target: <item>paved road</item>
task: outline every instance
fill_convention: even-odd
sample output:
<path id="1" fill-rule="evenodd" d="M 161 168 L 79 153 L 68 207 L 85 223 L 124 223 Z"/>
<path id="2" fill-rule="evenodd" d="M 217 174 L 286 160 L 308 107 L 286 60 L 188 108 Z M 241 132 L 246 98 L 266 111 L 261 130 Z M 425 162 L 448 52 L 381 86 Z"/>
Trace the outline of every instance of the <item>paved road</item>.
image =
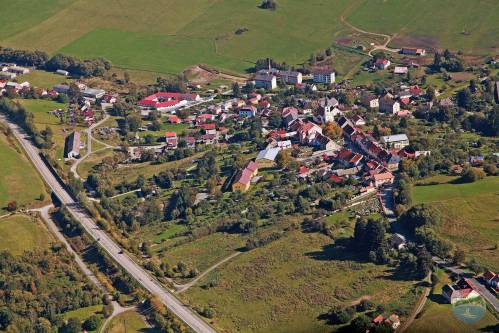
<path id="1" fill-rule="evenodd" d="M 89 216 L 87 211 L 77 203 L 73 199 L 52 173 L 42 160 L 37 149 L 33 145 L 22 129 L 6 120 L 3 116 L 0 116 L 0 120 L 4 121 L 12 130 L 14 134 L 23 147 L 42 177 L 62 203 L 66 205 L 69 211 L 75 219 L 79 221 L 88 234 L 119 264 L 146 289 L 161 300 L 166 306 L 171 311 L 196 332 L 201 333 L 215 333 L 217 332 L 193 311 L 187 307 L 168 290 L 162 286 L 126 254 L 121 249 L 104 231 L 99 228 Z"/>

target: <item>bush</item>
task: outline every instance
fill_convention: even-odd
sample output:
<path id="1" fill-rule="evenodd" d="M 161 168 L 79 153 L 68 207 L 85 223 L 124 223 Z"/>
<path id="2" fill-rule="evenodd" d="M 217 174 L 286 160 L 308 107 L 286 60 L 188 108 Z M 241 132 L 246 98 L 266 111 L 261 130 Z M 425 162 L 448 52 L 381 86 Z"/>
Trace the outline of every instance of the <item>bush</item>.
<path id="1" fill-rule="evenodd" d="M 355 313 L 355 310 L 351 307 L 346 308 L 342 308 L 338 306 L 334 306 L 328 313 L 329 321 L 333 324 L 344 324 L 349 322 L 353 317 Z"/>
<path id="2" fill-rule="evenodd" d="M 471 183 L 484 178 L 486 176 L 484 171 L 480 169 L 474 168 L 468 168 L 461 177 L 460 180 L 465 183 Z"/>
<path id="3" fill-rule="evenodd" d="M 96 315 L 92 315 L 92 316 L 85 320 L 82 326 L 84 330 L 91 331 L 96 330 L 99 326 L 101 321 L 100 320 Z"/>

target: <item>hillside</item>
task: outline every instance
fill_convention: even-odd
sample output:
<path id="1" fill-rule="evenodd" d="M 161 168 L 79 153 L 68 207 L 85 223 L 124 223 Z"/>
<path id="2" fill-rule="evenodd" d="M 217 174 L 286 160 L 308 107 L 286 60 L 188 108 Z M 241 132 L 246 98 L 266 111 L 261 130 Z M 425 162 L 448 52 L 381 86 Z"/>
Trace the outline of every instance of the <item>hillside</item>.
<path id="1" fill-rule="evenodd" d="M 42 49 L 50 53 L 60 52 L 87 57 L 104 56 L 120 67 L 166 73 L 177 73 L 189 66 L 204 63 L 220 68 L 241 72 L 251 67 L 256 59 L 271 56 L 278 60 L 296 65 L 304 62 L 312 52 L 326 48 L 339 39 L 360 37 L 341 20 L 342 16 L 359 28 L 369 31 L 396 34 L 394 45 L 404 45 L 461 49 L 465 52 L 487 54 L 498 52 L 497 37 L 499 26 L 493 21 L 499 14 L 499 4 L 492 0 L 479 0 L 470 4 L 466 0 L 450 1 L 381 0 L 367 1 L 329 0 L 311 0 L 306 2 L 295 0 L 279 0 L 277 11 L 258 9 L 258 0 L 147 0 L 138 2 L 129 0 L 113 0 L 104 2 L 96 0 L 23 0 L 22 3 L 2 1 L 0 16 L 0 45 L 19 48 Z M 247 28 L 246 32 L 239 34 L 234 33 L 240 28 Z M 429 20 L 434 14 L 442 19 Z"/>

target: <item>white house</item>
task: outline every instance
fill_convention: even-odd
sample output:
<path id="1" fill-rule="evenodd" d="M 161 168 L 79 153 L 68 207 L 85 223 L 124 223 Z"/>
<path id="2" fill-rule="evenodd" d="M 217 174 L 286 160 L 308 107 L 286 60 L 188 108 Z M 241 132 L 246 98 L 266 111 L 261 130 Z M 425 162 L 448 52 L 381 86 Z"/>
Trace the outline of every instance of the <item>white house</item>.
<path id="1" fill-rule="evenodd" d="M 262 88 L 268 90 L 272 90 L 276 88 L 277 86 L 277 79 L 275 75 L 274 75 L 270 73 L 260 72 L 256 75 L 255 80 L 255 87 L 259 89 Z"/>
<path id="2" fill-rule="evenodd" d="M 406 134 L 395 134 L 397 135 L 382 136 L 381 139 L 381 143 L 382 143 L 388 148 L 392 148 L 401 149 L 409 145 L 409 140 Z"/>

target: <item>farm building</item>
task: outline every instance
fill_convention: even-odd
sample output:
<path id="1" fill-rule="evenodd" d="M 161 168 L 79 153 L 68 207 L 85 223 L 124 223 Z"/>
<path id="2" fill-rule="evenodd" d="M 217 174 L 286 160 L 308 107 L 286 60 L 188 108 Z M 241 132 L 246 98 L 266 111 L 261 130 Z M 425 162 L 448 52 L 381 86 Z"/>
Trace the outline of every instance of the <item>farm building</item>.
<path id="1" fill-rule="evenodd" d="M 138 102 L 138 105 L 145 111 L 156 110 L 164 112 L 172 111 L 180 107 L 186 105 L 190 101 L 198 101 L 201 97 L 197 94 L 187 94 L 167 92 L 158 92 L 143 99 Z"/>
<path id="2" fill-rule="evenodd" d="M 256 75 L 255 80 L 255 87 L 259 89 L 261 88 L 269 90 L 273 90 L 273 89 L 277 88 L 277 79 L 275 75 L 270 73 L 260 72 Z"/>
<path id="3" fill-rule="evenodd" d="M 302 73 L 295 71 L 281 71 L 278 73 L 278 77 L 283 83 L 295 85 L 296 84 L 301 84 L 302 82 Z"/>
<path id="4" fill-rule="evenodd" d="M 269 149 L 265 149 L 261 151 L 260 151 L 255 160 L 255 161 L 259 166 L 260 167 L 270 167 L 274 166 L 274 163 L 276 158 L 278 154 L 281 150 L 280 148 L 271 148 Z"/>
<path id="5" fill-rule="evenodd" d="M 80 132 L 76 131 L 74 131 L 69 135 L 65 138 L 64 157 L 70 159 L 79 158 L 80 154 L 81 142 L 81 137 Z"/>
<path id="6" fill-rule="evenodd" d="M 401 51 L 402 54 L 409 55 L 413 55 L 422 56 L 426 55 L 426 50 L 421 48 L 402 48 Z"/>
<path id="7" fill-rule="evenodd" d="M 330 84 L 335 82 L 335 73 L 333 70 L 329 69 L 317 69 L 313 71 L 313 79 L 315 83 L 317 83 Z"/>

